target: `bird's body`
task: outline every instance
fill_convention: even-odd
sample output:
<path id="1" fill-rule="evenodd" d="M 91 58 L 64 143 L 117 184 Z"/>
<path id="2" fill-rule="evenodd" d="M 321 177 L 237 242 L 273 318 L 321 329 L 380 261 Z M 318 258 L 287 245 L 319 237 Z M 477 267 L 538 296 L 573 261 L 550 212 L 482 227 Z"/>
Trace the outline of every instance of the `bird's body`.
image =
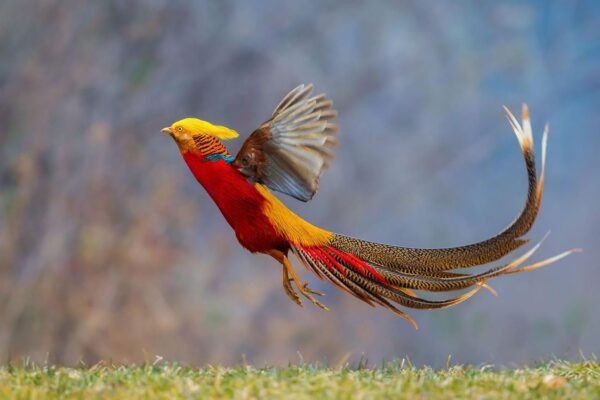
<path id="1" fill-rule="evenodd" d="M 240 244 L 252 253 L 267 253 L 272 250 L 286 252 L 290 250 L 291 244 L 310 245 L 317 245 L 326 244 L 333 235 L 329 232 L 314 226 L 302 219 L 286 207 L 261 184 L 250 181 L 231 164 L 224 160 L 210 161 L 203 155 L 193 152 L 183 152 L 182 156 L 198 181 L 212 198 L 229 224 L 233 229 Z"/>
<path id="2" fill-rule="evenodd" d="M 249 182 L 230 164 L 223 160 L 209 161 L 202 157 L 192 153 L 188 153 L 183 156 L 190 169 L 198 181 L 212 198 L 229 224 L 233 228 L 240 243 L 251 252 L 265 252 L 271 249 L 283 248 L 286 243 L 277 233 L 263 211 L 266 201 L 253 184 Z"/>
<path id="3" fill-rule="evenodd" d="M 514 261 L 478 274 L 452 271 L 496 261 L 529 241 L 520 238 L 528 232 L 535 220 L 540 206 L 544 180 L 544 165 L 547 129 L 543 137 L 541 177 L 537 178 L 530 123 L 525 106 L 522 128 L 508 110 L 509 120 L 518 138 L 528 172 L 529 186 L 526 204 L 520 216 L 500 234 L 481 242 L 461 247 L 442 249 L 407 248 L 364 241 L 333 233 L 313 225 L 296 215 L 271 193 L 269 188 L 285 193 L 304 201 L 310 200 L 316 191 L 320 174 L 333 157 L 330 149 L 336 142 L 334 136 L 337 129 L 331 122 L 336 115 L 331 102 L 322 95 L 310 97 L 312 86 L 301 85 L 288 94 L 276 108 L 271 119 L 264 123 L 248 138 L 235 158 L 231 156 L 220 140 L 236 138 L 238 133 L 228 128 L 191 118 L 182 120 L 163 130 L 174 138 L 185 161 L 196 178 L 216 204 L 235 233 L 240 244 L 251 252 L 269 254 L 283 265 L 283 286 L 288 296 L 301 306 L 300 298 L 292 286 L 293 281 L 298 291 L 316 305 L 326 308 L 312 296 L 321 294 L 301 283 L 288 259 L 289 252 L 294 253 L 300 262 L 322 279 L 329 280 L 337 286 L 371 305 L 380 304 L 416 324 L 410 317 L 395 305 L 423 309 L 444 308 L 464 301 L 482 287 L 488 287 L 486 281 L 497 276 L 536 269 L 566 256 L 569 251 L 541 262 L 517 269 L 538 248 L 539 244 Z M 439 301 L 420 298 L 413 290 L 436 292 L 453 291 L 473 287 L 471 291 L 449 299 Z"/>

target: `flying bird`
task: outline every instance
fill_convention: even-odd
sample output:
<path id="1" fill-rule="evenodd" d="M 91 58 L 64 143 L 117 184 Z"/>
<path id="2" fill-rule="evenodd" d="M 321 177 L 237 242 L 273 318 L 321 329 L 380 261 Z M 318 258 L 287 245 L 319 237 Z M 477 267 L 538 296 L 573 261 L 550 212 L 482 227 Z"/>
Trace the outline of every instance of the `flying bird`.
<path id="1" fill-rule="evenodd" d="M 337 115 L 332 101 L 322 94 L 312 96 L 313 85 L 300 85 L 287 94 L 275 108 L 271 116 L 248 137 L 235 157 L 230 154 L 222 141 L 237 138 L 239 133 L 231 129 L 194 118 L 184 118 L 161 130 L 173 138 L 190 170 L 214 201 L 234 231 L 240 244 L 252 253 L 261 253 L 271 256 L 281 264 L 283 289 L 291 300 L 302 306 L 301 295 L 323 310 L 328 308 L 315 298 L 323 295 L 301 281 L 289 260 L 290 253 L 321 279 L 326 280 L 372 306 L 379 305 L 387 308 L 406 319 L 417 329 L 416 323 L 402 308 L 425 309 L 440 309 L 461 303 L 483 287 L 493 291 L 486 282 L 498 276 L 533 270 L 563 258 L 577 249 L 567 251 L 542 261 L 528 265 L 523 265 L 539 247 L 541 242 L 513 261 L 478 273 L 467 273 L 463 269 L 483 265 L 500 259 L 529 242 L 522 238 L 531 228 L 539 211 L 543 189 L 548 125 L 543 132 L 541 174 L 537 176 L 531 125 L 527 106 L 523 105 L 521 125 L 505 106 L 506 114 L 519 143 L 523 155 L 528 178 L 528 191 L 525 205 L 519 216 L 502 232 L 484 241 L 460 247 L 432 249 L 410 248 L 372 242 L 334 233 L 309 223 L 288 209 L 270 190 L 276 191 L 306 202 L 317 193 L 320 176 L 334 158 L 332 148 L 337 144 L 335 119 Z M 465 293 L 443 300 L 426 299 L 415 292 L 449 292 L 471 288 Z"/>

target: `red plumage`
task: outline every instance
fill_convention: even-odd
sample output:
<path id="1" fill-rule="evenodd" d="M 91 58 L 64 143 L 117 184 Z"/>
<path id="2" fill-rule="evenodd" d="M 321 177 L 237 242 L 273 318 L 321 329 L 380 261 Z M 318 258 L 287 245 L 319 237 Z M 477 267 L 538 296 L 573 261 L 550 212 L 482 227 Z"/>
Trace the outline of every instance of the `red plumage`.
<path id="1" fill-rule="evenodd" d="M 234 230 L 241 245 L 252 252 L 261 252 L 266 253 L 274 249 L 284 252 L 289 251 L 289 242 L 277 232 L 263 211 L 265 199 L 258 191 L 237 169 L 223 160 L 216 161 L 209 161 L 202 155 L 189 152 L 183 154 L 183 158 L 198 181 L 205 189 L 214 201 L 227 221 Z"/>

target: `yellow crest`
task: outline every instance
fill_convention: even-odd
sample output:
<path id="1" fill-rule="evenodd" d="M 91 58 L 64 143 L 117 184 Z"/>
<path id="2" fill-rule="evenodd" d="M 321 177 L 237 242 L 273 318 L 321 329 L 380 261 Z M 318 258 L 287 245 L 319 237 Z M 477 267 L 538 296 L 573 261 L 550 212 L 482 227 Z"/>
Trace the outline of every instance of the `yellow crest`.
<path id="1" fill-rule="evenodd" d="M 227 127 L 214 125 L 209 122 L 193 118 L 186 118 L 176 122 L 172 125 L 172 129 L 175 133 L 179 131 L 186 131 L 194 135 L 199 135 L 201 134 L 213 136 L 223 140 L 233 139 L 239 136 L 237 132 Z"/>

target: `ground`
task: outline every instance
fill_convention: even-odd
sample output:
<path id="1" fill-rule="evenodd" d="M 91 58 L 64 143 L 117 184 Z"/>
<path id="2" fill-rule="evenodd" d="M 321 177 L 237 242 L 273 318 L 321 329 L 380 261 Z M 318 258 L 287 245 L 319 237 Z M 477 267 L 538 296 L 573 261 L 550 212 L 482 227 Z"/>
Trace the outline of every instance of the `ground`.
<path id="1" fill-rule="evenodd" d="M 292 366 L 281 368 L 256 368 L 245 366 L 233 368 L 215 367 L 197 368 L 185 367 L 175 364 L 157 363 L 140 366 L 108 366 L 102 363 L 90 368 L 65 368 L 32 365 L 0 367 L 0 398 L 67 399 L 96 398 L 121 399 L 173 398 L 224 399 L 264 399 L 275 398 L 298 399 L 328 398 L 345 399 L 374 399 L 378 398 L 409 399 L 446 399 L 451 398 L 504 399 L 562 399 L 567 398 L 600 399 L 600 365 L 594 359 L 575 363 L 555 361 L 531 367 L 513 369 L 488 366 L 455 366 L 444 369 L 416 368 L 403 360 L 378 367 L 366 367 L 362 365 L 333 368 L 314 366 Z"/>

